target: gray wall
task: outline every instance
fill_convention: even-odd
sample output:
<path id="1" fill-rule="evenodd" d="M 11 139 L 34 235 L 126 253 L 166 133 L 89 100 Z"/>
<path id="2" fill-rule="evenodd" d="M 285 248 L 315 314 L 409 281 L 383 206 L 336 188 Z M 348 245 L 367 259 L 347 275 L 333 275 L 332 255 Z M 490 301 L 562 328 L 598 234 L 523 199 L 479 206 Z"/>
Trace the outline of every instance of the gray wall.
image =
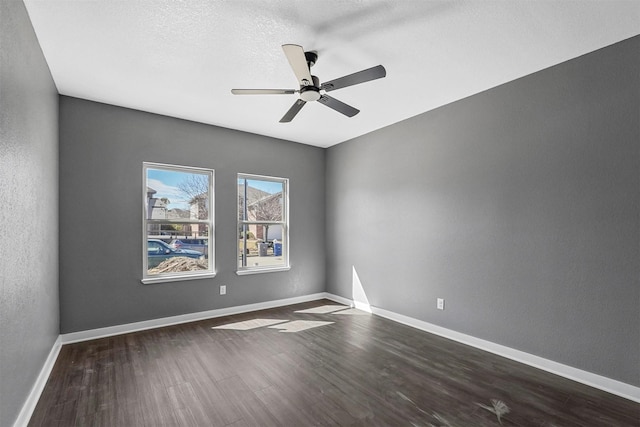
<path id="1" fill-rule="evenodd" d="M 0 375 L 0 425 L 7 426 L 13 424 L 59 334 L 58 285 L 58 95 L 23 3 L 18 0 L 1 0 L 0 5 L 0 202 Z"/>
<path id="2" fill-rule="evenodd" d="M 636 37 L 328 149 L 327 158 L 327 291 L 346 297 L 353 296 L 352 271 L 355 267 L 370 304 L 637 386 L 640 386 L 640 282 L 640 127 L 640 37 Z M 446 298 L 446 311 L 436 311 L 436 297 Z"/>
<path id="3" fill-rule="evenodd" d="M 60 100 L 60 279 L 61 332 L 65 333 L 207 310 L 312 294 L 325 291 L 324 202 L 325 150 L 309 146 L 63 96 Z M 215 169 L 216 259 L 218 273 L 215 278 L 148 285 L 141 284 L 142 266 L 141 240 L 142 232 L 142 165 L 143 161 L 211 168 Z M 290 271 L 242 276 L 236 276 L 237 237 L 236 226 L 237 175 L 241 172 L 290 178 Z M 220 284 L 227 284 L 227 295 L 219 296 Z"/>

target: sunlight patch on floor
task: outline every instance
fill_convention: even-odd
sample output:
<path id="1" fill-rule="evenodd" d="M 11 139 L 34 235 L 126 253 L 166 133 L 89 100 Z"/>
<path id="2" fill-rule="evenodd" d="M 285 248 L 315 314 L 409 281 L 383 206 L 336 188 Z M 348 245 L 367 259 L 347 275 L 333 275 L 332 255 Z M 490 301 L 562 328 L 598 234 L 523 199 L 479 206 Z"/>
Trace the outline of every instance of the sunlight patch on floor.
<path id="1" fill-rule="evenodd" d="M 212 329 L 217 329 L 240 330 L 249 330 L 281 323 L 289 321 L 285 319 L 253 319 L 250 320 L 223 325 L 212 327 Z"/>
<path id="2" fill-rule="evenodd" d="M 277 325 L 273 326 L 269 326 L 269 328 L 280 329 L 280 332 L 298 332 L 317 327 L 328 325 L 335 322 L 316 321 L 296 320 L 290 322 Z"/>

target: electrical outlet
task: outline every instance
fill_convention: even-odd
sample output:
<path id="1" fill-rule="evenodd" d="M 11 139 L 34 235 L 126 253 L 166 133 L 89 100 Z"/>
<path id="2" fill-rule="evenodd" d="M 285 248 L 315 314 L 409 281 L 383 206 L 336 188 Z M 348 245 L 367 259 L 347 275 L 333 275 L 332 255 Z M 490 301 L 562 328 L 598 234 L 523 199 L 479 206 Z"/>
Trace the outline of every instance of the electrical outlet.
<path id="1" fill-rule="evenodd" d="M 226 285 L 220 285 L 220 295 L 225 295 L 227 290 L 226 287 Z"/>
<path id="2" fill-rule="evenodd" d="M 444 309 L 445 300 L 442 298 L 437 298 L 437 309 L 441 310 L 445 310 Z"/>

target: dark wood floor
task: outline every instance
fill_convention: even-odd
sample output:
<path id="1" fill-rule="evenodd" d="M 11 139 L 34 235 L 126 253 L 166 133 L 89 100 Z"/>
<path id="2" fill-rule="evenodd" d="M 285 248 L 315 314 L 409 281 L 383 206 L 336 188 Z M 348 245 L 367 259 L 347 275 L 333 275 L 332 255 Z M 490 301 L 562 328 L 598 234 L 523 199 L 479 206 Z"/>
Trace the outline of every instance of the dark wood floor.
<path id="1" fill-rule="evenodd" d="M 334 303 L 325 300 L 186 324 L 63 346 L 50 378 L 30 422 L 30 426 L 291 426 L 335 425 L 358 426 L 640 426 L 640 408 L 638 404 L 530 367 L 372 315 L 293 313 L 295 311 Z M 265 327 L 248 330 L 211 329 L 212 327 L 251 319 L 271 319 L 334 322 L 299 332 L 282 332 L 278 329 Z"/>

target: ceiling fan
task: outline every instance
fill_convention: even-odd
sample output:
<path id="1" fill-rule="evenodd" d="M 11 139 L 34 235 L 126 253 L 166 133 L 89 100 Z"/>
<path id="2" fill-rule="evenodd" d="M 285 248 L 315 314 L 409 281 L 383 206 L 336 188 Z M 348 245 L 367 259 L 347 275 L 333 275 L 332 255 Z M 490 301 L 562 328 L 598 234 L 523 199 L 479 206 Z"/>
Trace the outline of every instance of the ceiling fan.
<path id="1" fill-rule="evenodd" d="M 282 47 L 301 88 L 297 89 L 231 89 L 232 94 L 243 95 L 299 94 L 299 98 L 281 119 L 281 123 L 290 122 L 307 102 L 317 101 L 324 105 L 349 117 L 355 116 L 360 110 L 327 95 L 327 92 L 381 78 L 386 76 L 386 69 L 380 65 L 345 76 L 320 84 L 319 78 L 310 74 L 311 67 L 317 62 L 318 56 L 316 51 L 305 52 L 301 45 L 286 44 Z"/>

